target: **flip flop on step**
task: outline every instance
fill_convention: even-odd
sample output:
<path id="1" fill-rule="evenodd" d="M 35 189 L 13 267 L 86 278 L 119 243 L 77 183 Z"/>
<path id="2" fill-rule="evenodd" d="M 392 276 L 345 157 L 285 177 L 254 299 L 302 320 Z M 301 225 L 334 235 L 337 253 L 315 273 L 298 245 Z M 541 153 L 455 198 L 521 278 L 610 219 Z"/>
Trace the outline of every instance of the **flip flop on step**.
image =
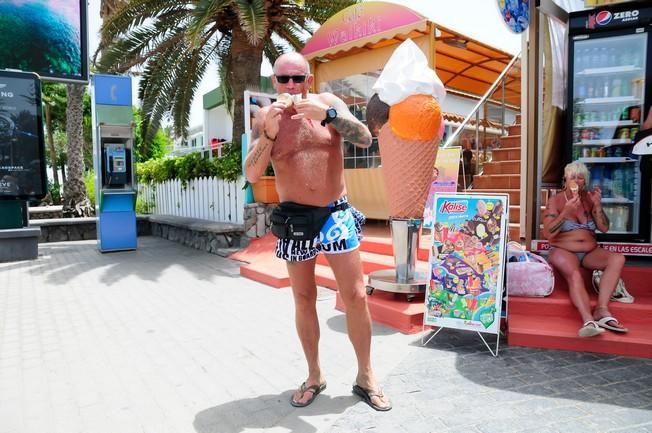
<path id="1" fill-rule="evenodd" d="M 320 384 L 316 384 L 311 386 L 306 386 L 306 382 L 303 382 L 300 387 L 299 390 L 301 394 L 300 397 L 301 398 L 306 394 L 304 393 L 311 392 L 311 397 L 307 401 L 303 402 L 296 402 L 293 395 L 290 402 L 292 406 L 297 407 L 305 407 L 311 404 L 320 393 L 325 390 L 326 386 L 326 382 Z"/>
<path id="2" fill-rule="evenodd" d="M 579 329 L 578 334 L 581 337 L 591 337 L 596 336 L 605 332 L 599 325 L 596 321 L 587 321 L 583 326 L 583 327 Z"/>
<path id="3" fill-rule="evenodd" d="M 360 397 L 366 403 L 371 407 L 377 411 L 388 411 L 393 408 L 391 404 L 388 400 L 387 406 L 381 406 L 373 402 L 372 397 L 384 398 L 384 394 L 381 390 L 375 391 L 368 390 L 356 384 L 357 385 L 353 385 L 352 392 Z"/>
<path id="4" fill-rule="evenodd" d="M 602 328 L 610 330 L 615 332 L 624 333 L 628 332 L 628 329 L 622 326 L 617 319 L 608 315 L 596 320 L 597 325 Z"/>

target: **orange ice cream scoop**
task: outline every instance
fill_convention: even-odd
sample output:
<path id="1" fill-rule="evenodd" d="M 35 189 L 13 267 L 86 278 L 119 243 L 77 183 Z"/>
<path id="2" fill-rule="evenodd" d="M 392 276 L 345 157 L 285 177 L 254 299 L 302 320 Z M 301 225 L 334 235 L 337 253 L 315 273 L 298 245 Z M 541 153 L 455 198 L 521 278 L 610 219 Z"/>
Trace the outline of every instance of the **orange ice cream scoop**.
<path id="1" fill-rule="evenodd" d="M 437 100 L 432 95 L 420 94 L 409 96 L 400 102 L 391 106 L 389 112 L 389 124 L 394 134 L 404 139 L 419 140 L 432 140 L 436 138 L 441 122 L 441 109 Z"/>

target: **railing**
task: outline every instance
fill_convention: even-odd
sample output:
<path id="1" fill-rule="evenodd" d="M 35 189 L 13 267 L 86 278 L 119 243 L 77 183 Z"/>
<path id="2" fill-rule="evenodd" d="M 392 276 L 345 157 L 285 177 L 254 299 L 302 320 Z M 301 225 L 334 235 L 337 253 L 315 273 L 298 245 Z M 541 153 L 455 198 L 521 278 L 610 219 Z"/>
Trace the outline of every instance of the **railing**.
<path id="1" fill-rule="evenodd" d="M 454 132 L 446 140 L 442 147 L 457 145 L 462 147 L 462 158 L 461 162 L 462 178 L 459 183 L 462 189 L 466 191 L 472 187 L 473 175 L 482 174 L 485 162 L 491 161 L 493 150 L 501 147 L 501 138 L 506 135 L 507 125 L 514 123 L 516 115 L 520 113 L 520 97 L 516 97 L 520 90 L 520 53 L 514 56 L 492 85 L 477 103 Z M 513 89 L 518 88 L 518 93 Z"/>
<path id="2" fill-rule="evenodd" d="M 172 180 L 153 185 L 139 185 L 139 197 L 143 204 L 144 210 L 148 213 L 159 215 L 167 215 L 198 218 L 218 222 L 244 224 L 245 193 L 242 187 L 244 179 L 239 179 L 235 182 L 229 182 L 213 177 L 208 178 L 203 177 L 189 181 L 185 187 L 180 180 Z"/>

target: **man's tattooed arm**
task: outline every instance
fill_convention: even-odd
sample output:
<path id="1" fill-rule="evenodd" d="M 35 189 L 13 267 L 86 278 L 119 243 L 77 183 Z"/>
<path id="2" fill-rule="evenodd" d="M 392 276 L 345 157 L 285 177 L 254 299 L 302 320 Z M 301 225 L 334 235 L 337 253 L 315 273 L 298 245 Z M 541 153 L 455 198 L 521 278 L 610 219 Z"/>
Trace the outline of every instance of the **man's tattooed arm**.
<path id="1" fill-rule="evenodd" d="M 263 121 L 257 119 L 252 130 L 252 143 L 245 161 L 245 174 L 248 181 L 253 182 L 257 181 L 264 172 L 269 162 L 271 154 L 271 149 L 274 143 L 266 134 L 261 133 L 261 127 L 259 126 Z"/>
<path id="2" fill-rule="evenodd" d="M 340 134 L 345 141 L 349 141 L 359 147 L 370 147 L 372 140 L 371 134 L 366 126 L 351 114 L 346 104 L 340 99 L 333 96 L 331 101 L 329 97 L 328 99 L 331 104 L 337 111 L 337 117 L 331 124 Z"/>

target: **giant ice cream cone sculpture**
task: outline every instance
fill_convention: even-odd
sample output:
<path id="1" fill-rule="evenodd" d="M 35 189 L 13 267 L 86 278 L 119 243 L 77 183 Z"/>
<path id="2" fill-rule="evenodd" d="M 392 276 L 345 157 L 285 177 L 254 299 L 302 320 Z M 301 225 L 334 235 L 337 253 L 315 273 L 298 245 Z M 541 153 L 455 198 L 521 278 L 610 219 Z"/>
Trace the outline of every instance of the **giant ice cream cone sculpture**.
<path id="1" fill-rule="evenodd" d="M 381 102 L 376 101 L 367 108 L 369 122 L 369 111 L 383 113 L 373 105 L 384 103 L 389 106 L 387 122 L 380 128 L 378 136 L 382 165 L 382 170 L 388 201 L 391 218 L 422 218 L 430 186 L 441 133 L 440 125 L 443 120 L 438 99 L 443 99 L 445 92 L 442 84 L 433 70 L 428 67 L 426 57 L 409 38 L 396 50 L 388 62 L 374 87 Z"/>

